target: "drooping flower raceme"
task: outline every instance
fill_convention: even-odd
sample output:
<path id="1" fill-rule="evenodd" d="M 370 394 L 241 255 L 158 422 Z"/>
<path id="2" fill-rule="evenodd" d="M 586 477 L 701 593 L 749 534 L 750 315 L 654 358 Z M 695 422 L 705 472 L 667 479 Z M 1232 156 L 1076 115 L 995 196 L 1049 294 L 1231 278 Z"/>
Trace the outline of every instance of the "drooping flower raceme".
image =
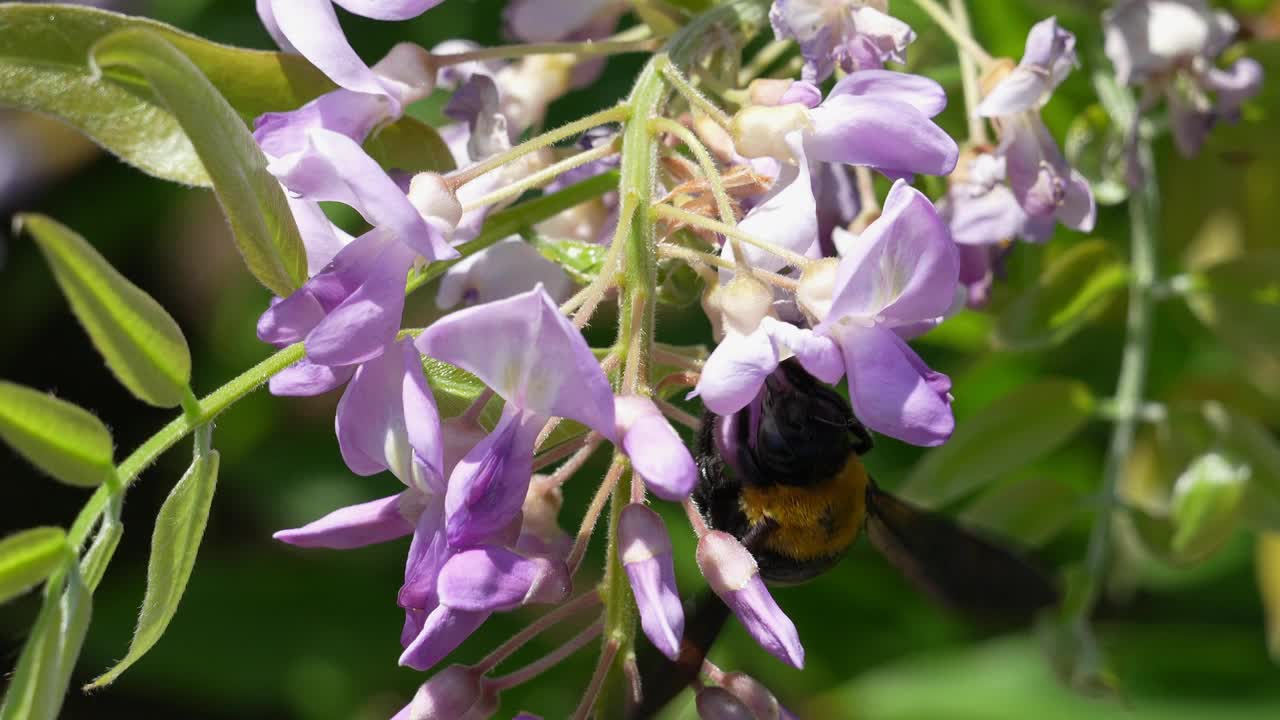
<path id="1" fill-rule="evenodd" d="M 769 16 L 777 39 L 795 39 L 805 61 L 801 79 L 811 83 L 820 83 L 830 76 L 837 66 L 846 72 L 882 68 L 886 62 L 905 63 L 905 49 L 917 37 L 911 27 L 888 14 L 888 0 L 775 0 Z"/>
<path id="2" fill-rule="evenodd" d="M 1119 83 L 1143 86 L 1141 112 L 1151 110 L 1162 95 L 1166 100 L 1175 143 L 1182 154 L 1189 156 L 1196 154 L 1214 125 L 1224 120 L 1235 121 L 1243 102 L 1258 92 L 1262 82 L 1262 66 L 1251 58 L 1240 58 L 1227 68 L 1216 67 L 1217 58 L 1233 40 L 1239 27 L 1227 11 L 1214 9 L 1204 0 L 1121 0 L 1103 14 L 1106 54 L 1113 64 Z M 1131 134 L 1131 144 L 1137 138 Z"/>

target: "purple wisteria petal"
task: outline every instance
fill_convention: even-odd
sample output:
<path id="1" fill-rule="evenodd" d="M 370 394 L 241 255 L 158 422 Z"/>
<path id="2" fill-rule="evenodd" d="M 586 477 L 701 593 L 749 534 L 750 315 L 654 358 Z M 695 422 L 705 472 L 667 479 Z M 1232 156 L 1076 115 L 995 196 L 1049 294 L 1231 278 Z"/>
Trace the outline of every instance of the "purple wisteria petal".
<path id="1" fill-rule="evenodd" d="M 491 302 L 529 291 L 541 284 L 550 296 L 557 302 L 567 299 L 574 285 L 562 268 L 549 260 L 521 237 L 511 236 L 452 265 L 440 279 L 435 304 L 442 309 L 451 308 L 461 303 L 467 305 Z"/>
<path id="2" fill-rule="evenodd" d="M 283 52 L 293 53 L 298 52 L 285 36 L 275 19 L 272 7 L 272 0 L 255 0 L 255 6 L 260 19 L 264 27 Z"/>
<path id="3" fill-rule="evenodd" d="M 387 97 L 341 89 L 319 96 L 296 110 L 263 114 L 254 120 L 254 138 L 267 156 L 274 161 L 305 151 L 308 146 L 308 130 L 323 129 L 349 137 L 357 143 L 363 143 L 370 132 L 380 123 L 389 119 L 394 108 Z"/>
<path id="4" fill-rule="evenodd" d="M 564 316 L 545 290 L 541 287 L 509 298 L 460 310 L 436 321 L 418 337 L 417 346 L 423 353 L 473 373 L 513 406 L 541 415 L 561 416 L 579 421 L 608 438 L 615 439 L 613 395 L 607 379 L 579 330 Z"/>
<path id="5" fill-rule="evenodd" d="M 958 147 L 952 138 L 914 105 L 891 97 L 842 94 L 828 99 L 810 112 L 811 128 L 806 134 L 805 148 L 811 160 L 869 166 L 893 177 L 902 177 L 916 173 L 946 175 L 954 169 L 958 156 Z"/>
<path id="6" fill-rule="evenodd" d="M 294 546 L 314 548 L 349 549 L 388 541 L 411 534 L 414 528 L 413 522 L 405 516 L 403 498 L 414 491 L 408 490 L 393 496 L 338 509 L 302 527 L 278 531 L 273 534 L 273 538 Z"/>
<path id="7" fill-rule="evenodd" d="M 996 117 L 1027 111 L 1036 110 L 1046 102 L 1052 92 L 1077 64 L 1074 35 L 1059 26 L 1055 18 L 1050 17 L 1035 24 L 1029 32 L 1024 55 L 1019 64 L 986 95 L 975 111 L 981 117 Z"/>
<path id="8" fill-rule="evenodd" d="M 762 328 L 748 335 L 728 333 L 706 360 L 698 384 L 688 397 L 700 397 L 708 410 L 720 415 L 727 415 L 737 411 L 748 405 L 758 392 L 766 377 L 776 369 L 781 359 L 772 341 Z"/>
<path id="9" fill-rule="evenodd" d="M 1059 213 L 1068 201 L 1068 192 L 1072 192 L 1071 203 L 1065 214 L 1072 222 L 1072 227 L 1086 232 L 1092 230 L 1095 217 L 1092 194 L 1088 184 L 1073 180 L 1074 172 L 1068 165 L 1060 149 L 1037 113 L 1025 112 L 1003 118 L 1001 151 L 1005 158 L 1006 171 L 1010 186 L 1022 207 L 1033 221 L 1038 218 L 1064 218 Z"/>
<path id="10" fill-rule="evenodd" d="M 611 15 L 614 21 L 627 4 L 618 0 L 514 0 L 507 5 L 503 15 L 506 31 L 511 36 L 522 41 L 534 43 L 558 41 L 574 35 L 582 28 L 591 24 L 601 15 Z"/>
<path id="11" fill-rule="evenodd" d="M 461 206 L 456 206 L 456 215 L 451 213 L 425 217 L 410 199 L 376 162 L 363 151 L 357 142 L 344 135 L 323 129 L 312 129 L 307 134 L 308 149 L 292 157 L 296 161 L 286 167 L 271 163 L 268 168 L 292 191 L 311 200 L 341 202 L 358 211 L 364 219 L 377 228 L 391 231 L 397 239 L 430 261 L 457 257 L 458 253 L 449 245 L 446 235 L 461 216 Z M 446 205 L 445 199 L 433 196 L 418 203 L 433 209 Z"/>
<path id="12" fill-rule="evenodd" d="M 675 660 L 678 655 L 684 627 L 684 615 L 675 580 L 671 541 L 661 517 L 654 511 L 640 504 L 632 503 L 623 508 L 619 524 L 619 554 L 637 603 L 643 630 L 655 647 L 670 659 Z"/>
<path id="13" fill-rule="evenodd" d="M 1123 84 L 1144 82 L 1150 77 L 1162 74 L 1195 57 L 1212 58 L 1225 48 L 1237 31 L 1237 24 L 1228 12 L 1211 8 L 1206 0 L 1121 0 L 1103 14 L 1106 54 L 1115 67 L 1118 81 Z"/>
<path id="14" fill-rule="evenodd" d="M 836 383 L 844 375 L 844 364 L 840 349 L 836 343 L 826 336 L 820 335 L 806 328 L 802 328 L 767 316 L 761 322 L 761 327 L 776 346 L 790 350 L 809 374 L 824 382 Z"/>
<path id="15" fill-rule="evenodd" d="M 635 471 L 645 480 L 646 486 L 662 499 L 678 502 L 688 497 L 697 481 L 698 473 L 692 457 L 683 441 L 652 400 L 638 396 L 616 397 L 615 410 L 617 432 L 623 450 L 629 457 Z"/>
<path id="16" fill-rule="evenodd" d="M 839 264 L 828 322 L 843 317 L 881 318 L 893 326 L 942 316 L 953 302 L 958 272 L 958 257 L 949 231 L 926 196 L 900 180 L 894 184 L 885 201 L 880 218 L 869 225 Z"/>
<path id="17" fill-rule="evenodd" d="M 1241 58 L 1225 69 L 1214 67 L 1207 70 L 1204 76 L 1204 84 L 1210 90 L 1216 92 L 1215 114 L 1220 117 L 1234 119 L 1243 103 L 1261 90 L 1263 71 L 1261 64 L 1250 58 Z"/>
<path id="18" fill-rule="evenodd" d="M 459 665 L 451 665 L 437 673 L 419 688 L 407 710 L 404 720 L 487 720 L 498 707 L 497 691 L 479 668 Z"/>
<path id="19" fill-rule="evenodd" d="M 444 497 L 435 495 L 420 498 L 423 504 L 406 558 L 404 582 L 397 595 L 397 603 L 406 610 L 406 637 L 402 637 L 402 645 L 407 645 L 421 630 L 426 614 L 438 605 L 437 579 L 441 569 L 452 553 L 445 537 Z"/>
<path id="20" fill-rule="evenodd" d="M 408 338 L 395 343 L 379 356 L 361 365 L 338 403 L 336 415 L 336 427 L 340 450 L 349 468 L 358 475 L 369 475 L 388 469 L 408 486 L 424 492 L 440 493 L 444 490 L 443 471 L 443 443 L 439 417 L 432 394 L 427 385 L 420 356 Z"/>
<path id="21" fill-rule="evenodd" d="M 337 4 L 354 14 L 378 20 L 395 21 L 411 19 L 440 4 L 444 0 L 332 0 Z"/>
<path id="22" fill-rule="evenodd" d="M 355 239 L 330 221 L 317 202 L 295 197 L 285 192 L 287 202 L 297 225 L 307 256 L 308 276 L 319 274 L 336 256 L 339 251 Z"/>
<path id="23" fill-rule="evenodd" d="M 407 274 L 415 261 L 416 253 L 399 242 L 388 242 L 376 259 L 372 271 L 360 286 L 324 317 L 306 337 L 307 357 L 315 362 L 330 365 L 349 365 L 364 362 L 380 355 L 394 338 L 400 325 L 404 303 L 404 291 Z"/>
<path id="24" fill-rule="evenodd" d="M 257 326 L 259 340 L 279 346 L 301 341 L 335 308 L 348 298 L 368 280 L 390 242 L 388 233 L 375 230 L 363 235 L 347 245 L 337 254 L 329 265 L 310 279 L 286 298 L 273 301 L 259 319 Z"/>
<path id="25" fill-rule="evenodd" d="M 427 616 L 419 633 L 405 648 L 399 659 L 399 665 L 422 671 L 428 670 L 454 650 L 483 624 L 491 613 L 458 610 L 442 604 L 436 606 Z"/>
<path id="26" fill-rule="evenodd" d="M 532 457 L 535 440 L 546 417 L 533 415 L 508 402 L 501 419 L 492 432 L 463 457 L 451 473 L 445 498 L 447 538 L 451 547 L 466 547 L 484 541 L 508 526 L 518 515 L 526 495 L 532 473 Z"/>
<path id="27" fill-rule="evenodd" d="M 349 381 L 356 369 L 355 365 L 337 367 L 318 364 L 304 358 L 271 378 L 267 384 L 272 395 L 286 397 L 308 397 L 323 394 L 339 387 Z"/>
<path id="28" fill-rule="evenodd" d="M 837 82 L 828 95 L 828 99 L 844 95 L 865 96 L 894 99 L 911 105 L 927 116 L 934 117 L 945 109 L 947 102 L 945 90 L 934 80 L 915 74 L 879 69 L 854 72 Z"/>
<path id="29" fill-rule="evenodd" d="M 733 611 L 750 635 L 765 649 L 780 659 L 798 668 L 803 668 L 804 652 L 794 625 L 772 598 L 760 577 L 756 560 L 736 538 L 722 531 L 709 531 L 700 539 L 696 555 L 699 568 L 711 588 Z"/>
<path id="30" fill-rule="evenodd" d="M 450 557 L 441 570 L 437 582 L 437 590 L 441 604 L 460 610 L 486 612 L 511 610 L 528 603 L 556 603 L 565 599 L 571 590 L 571 581 L 564 563 L 541 557 L 525 557 L 510 550 L 491 545 L 461 551 Z"/>
<path id="31" fill-rule="evenodd" d="M 383 83 L 355 52 L 347 41 L 330 0 L 271 0 L 270 15 L 278 31 L 293 47 L 339 86 L 349 90 L 377 95 L 388 94 Z M 396 105 L 394 113 L 399 114 L 398 101 L 391 99 Z"/>
<path id="32" fill-rule="evenodd" d="M 886 61 L 903 62 L 906 46 L 915 40 L 915 34 L 908 25 L 887 14 L 887 3 L 879 0 L 852 4 L 843 0 L 776 0 L 769 15 L 777 39 L 793 39 L 798 43 L 805 63 L 802 73 L 804 81 L 818 83 L 829 77 L 837 66 L 848 72 L 871 68 L 881 68 Z"/>
<path id="33" fill-rule="evenodd" d="M 797 81 L 791 83 L 779 98 L 777 104 L 782 105 L 796 103 L 801 104 L 810 109 L 817 107 L 823 99 L 821 90 L 812 83 Z"/>
<path id="34" fill-rule="evenodd" d="M 756 720 L 757 716 L 746 705 L 727 690 L 721 687 L 711 686 L 706 686 L 696 692 L 695 705 L 699 720 Z"/>
<path id="35" fill-rule="evenodd" d="M 1010 189 L 1002 184 L 986 188 L 969 183 L 956 183 L 949 189 L 945 205 L 939 205 L 939 211 L 947 219 L 954 241 L 961 245 L 989 245 L 1013 239 L 1020 234 L 1027 217 Z"/>
<path id="36" fill-rule="evenodd" d="M 807 254 L 818 241 L 817 211 L 810 178 L 809 162 L 799 131 L 786 135 L 786 145 L 790 148 L 796 164 L 784 164 L 777 179 L 767 195 L 747 215 L 737 226 L 742 232 L 801 255 Z M 752 267 L 775 271 L 782 269 L 786 264 L 785 260 L 774 254 L 755 246 L 743 243 L 743 251 Z M 722 254 L 727 259 L 733 259 L 733 244 L 726 242 Z"/>
<path id="37" fill-rule="evenodd" d="M 882 327 L 845 326 L 840 328 L 838 338 L 845 355 L 851 404 L 856 415 L 868 427 L 878 432 L 916 445 L 935 446 L 947 441 L 954 429 L 954 418 L 950 409 L 949 379 L 928 369 L 910 347 L 892 330 Z"/>

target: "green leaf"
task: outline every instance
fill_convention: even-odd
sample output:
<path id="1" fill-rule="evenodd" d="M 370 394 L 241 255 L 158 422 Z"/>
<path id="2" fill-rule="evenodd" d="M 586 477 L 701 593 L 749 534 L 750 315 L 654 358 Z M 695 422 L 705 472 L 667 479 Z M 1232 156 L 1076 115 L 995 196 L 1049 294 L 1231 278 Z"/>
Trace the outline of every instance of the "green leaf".
<path id="1" fill-rule="evenodd" d="M 998 347 L 1014 350 L 1029 350 L 1046 348 L 1062 343 L 1103 312 L 1116 291 L 1128 285 L 1128 270 L 1103 240 L 1091 240 L 1077 244 L 1048 264 L 1036 285 L 1015 299 L 998 318 L 993 340 Z"/>
<path id="2" fill-rule="evenodd" d="M 140 80 L 151 88 L 163 105 L 177 118 L 211 178 L 215 192 L 230 223 L 233 235 L 250 272 L 276 295 L 286 296 L 306 278 L 306 258 L 302 242 L 280 185 L 266 170 L 266 160 L 240 117 L 190 59 L 153 30 L 123 29 L 100 39 L 90 51 L 92 58 L 108 77 L 127 87 Z"/>
<path id="3" fill-rule="evenodd" d="M 597 244 L 568 239 L 552 240 L 544 239 L 537 242 L 537 250 L 549 260 L 559 265 L 579 284 L 588 284 L 598 276 L 608 252 L 608 247 Z"/>
<path id="4" fill-rule="evenodd" d="M 118 272 L 81 236 L 47 216 L 30 214 L 17 216 L 14 227 L 27 230 L 41 249 L 73 311 L 119 381 L 142 401 L 161 407 L 173 407 L 180 404 L 190 378 L 191 359 L 187 344 L 177 323 L 157 302 Z"/>
<path id="5" fill-rule="evenodd" d="M 0 720 L 53 720 L 58 717 L 91 617 L 92 599 L 73 564 L 70 568 L 63 592 L 46 594 L 44 603 L 21 654 L 0 713 Z"/>
<path id="6" fill-rule="evenodd" d="M 1280 532 L 1280 445 L 1268 430 L 1252 418 L 1228 411 L 1231 425 L 1230 440 L 1232 450 L 1248 463 L 1251 469 L 1250 481 L 1246 493 L 1245 520 L 1256 528 Z"/>
<path id="7" fill-rule="evenodd" d="M 947 443 L 931 451 L 916 465 L 899 491 L 907 498 L 926 507 L 939 507 L 1013 471 L 1061 446 L 1089 420 L 1095 401 L 1087 387 L 1076 381 L 1050 379 L 1021 387 L 996 401 L 977 415 L 963 420 Z"/>
<path id="8" fill-rule="evenodd" d="M 1267 620 L 1267 644 L 1273 659 L 1280 662 L 1280 533 L 1264 533 L 1259 535 L 1256 548 L 1256 567 L 1260 593 Z"/>
<path id="9" fill-rule="evenodd" d="M 1240 352 L 1262 354 L 1273 358 L 1280 357 L 1280 250 L 1266 250 L 1252 253 L 1212 266 L 1197 276 L 1195 289 L 1188 298 L 1189 305 L 1198 318 L 1228 345 Z"/>
<path id="10" fill-rule="evenodd" d="M 1015 539 L 1022 544 L 1034 547 L 1044 545 L 1064 529 L 1082 508 L 1080 493 L 1069 485 L 1055 478 L 1038 476 L 1018 480 L 991 488 L 976 499 L 962 512 L 961 519 L 965 524 L 986 530 L 998 537 Z"/>
<path id="11" fill-rule="evenodd" d="M 70 553 L 64 529 L 56 527 L 37 527 L 15 533 L 0 541 L 0 604 L 24 593 L 47 578 Z"/>
<path id="12" fill-rule="evenodd" d="M 415 173 L 427 171 L 444 172 L 454 169 L 455 165 L 453 157 L 447 145 L 434 128 L 410 116 L 405 116 L 395 123 L 375 131 L 364 143 L 364 150 L 385 169 Z"/>
<path id="13" fill-rule="evenodd" d="M 69 123 L 126 162 L 154 176 L 185 184 L 208 186 L 211 180 L 182 128 L 168 106 L 143 88 L 119 85 L 99 78 L 89 65 L 90 48 L 102 38 L 120 29 L 141 28 L 157 34 L 188 56 L 244 121 L 267 112 L 293 109 L 336 86 L 301 56 L 237 48 L 213 43 L 159 22 L 86 7 L 62 4 L 3 3 L 0 7 L 0 104 L 49 114 Z"/>
<path id="14" fill-rule="evenodd" d="M 1206 453 L 1194 461 L 1179 477 L 1175 483 L 1172 501 L 1172 514 L 1174 529 L 1170 549 L 1182 562 L 1195 563 L 1206 559 L 1223 546 L 1237 528 L 1250 472 L 1248 465 L 1241 465 L 1218 453 Z"/>
<path id="15" fill-rule="evenodd" d="M 35 390 L 0 380 L 0 436 L 20 454 L 37 467 L 62 482 L 75 486 L 92 487 L 99 485 L 114 471 L 112 457 L 112 438 L 106 427 L 91 413 L 73 404 Z"/>
<path id="16" fill-rule="evenodd" d="M 152 539 L 146 591 L 137 627 L 127 655 L 113 667 L 87 685 L 86 689 L 101 687 L 112 682 L 146 653 L 162 636 L 176 612 L 194 566 L 209 514 L 216 487 L 219 455 L 215 450 L 196 457 L 193 463 L 173 489 L 159 511 Z"/>

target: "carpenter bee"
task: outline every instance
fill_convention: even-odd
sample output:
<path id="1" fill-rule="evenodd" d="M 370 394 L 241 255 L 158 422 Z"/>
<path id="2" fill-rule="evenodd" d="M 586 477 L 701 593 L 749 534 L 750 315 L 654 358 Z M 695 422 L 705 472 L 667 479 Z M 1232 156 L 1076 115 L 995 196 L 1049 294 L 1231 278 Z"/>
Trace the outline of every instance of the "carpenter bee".
<path id="1" fill-rule="evenodd" d="M 943 516 L 922 510 L 882 490 L 869 475 L 860 458 L 874 446 L 869 431 L 857 420 L 848 402 L 831 388 L 813 378 L 793 359 L 782 362 L 752 404 L 729 417 L 706 413 L 700 430 L 697 457 L 701 477 L 692 499 L 709 528 L 735 535 L 756 558 L 762 578 L 772 584 L 796 584 L 812 579 L 836 566 L 864 528 L 872 545 L 922 591 L 959 612 L 986 618 L 1020 621 L 1057 602 L 1057 592 L 1047 576 L 1016 553 L 969 532 Z M 653 652 L 640 657 L 643 694 L 632 718 L 649 718 L 698 675 L 702 662 L 729 615 L 729 609 L 709 590 L 695 600 L 689 612 L 679 658 L 673 662 Z"/>

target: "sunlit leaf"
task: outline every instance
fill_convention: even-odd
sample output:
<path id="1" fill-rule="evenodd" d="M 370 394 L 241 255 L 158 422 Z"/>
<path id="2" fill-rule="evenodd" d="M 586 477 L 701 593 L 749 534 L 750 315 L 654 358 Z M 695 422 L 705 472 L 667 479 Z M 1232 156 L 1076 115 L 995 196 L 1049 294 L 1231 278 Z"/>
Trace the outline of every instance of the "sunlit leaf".
<path id="1" fill-rule="evenodd" d="M 128 28 L 141 28 L 155 33 L 174 45 L 194 63 L 245 122 L 265 112 L 291 110 L 335 86 L 301 56 L 236 48 L 213 43 L 159 22 L 87 7 L 64 4 L 3 3 L 0 7 L 0 104 L 51 114 L 73 125 L 120 158 L 149 174 L 184 184 L 210 185 L 208 174 L 171 109 L 142 88 L 125 86 L 98 78 L 89 65 L 90 48 L 109 33 Z"/>
<path id="2" fill-rule="evenodd" d="M 106 75 L 126 85 L 142 81 L 181 124 L 208 173 L 241 253 L 252 275 L 277 295 L 286 296 L 306 278 L 306 259 L 299 233 L 278 181 L 266 170 L 266 160 L 242 120 L 189 58 L 158 34 L 146 29 L 123 29 L 101 39 L 93 47 L 90 54 Z"/>
<path id="3" fill-rule="evenodd" d="M 1227 344 L 1238 351 L 1263 355 L 1273 359 L 1280 356 L 1280 250 L 1267 250 L 1247 254 L 1213 266 L 1197 274 L 1194 290 L 1188 298 L 1188 303 L 1199 319 Z"/>
<path id="4" fill-rule="evenodd" d="M 1280 533 L 1261 533 L 1257 539 L 1256 552 L 1256 563 L 1259 589 L 1267 619 L 1267 635 L 1268 647 L 1274 660 L 1280 661 Z"/>
<path id="5" fill-rule="evenodd" d="M 209 451 L 198 456 L 170 493 L 159 511 L 153 533 L 147 577 L 147 587 L 137 627 L 128 652 L 116 665 L 85 687 L 92 688 L 109 684 L 144 655 L 162 636 L 175 614 L 193 569 L 206 525 L 216 487 L 219 458 L 217 451 Z"/>
<path id="6" fill-rule="evenodd" d="M 364 143 L 364 150 L 386 169 L 414 173 L 427 171 L 444 172 L 454 169 L 455 163 L 448 146 L 435 129 L 413 117 L 405 116 L 395 123 L 375 131 Z"/>
<path id="7" fill-rule="evenodd" d="M 37 527 L 15 533 L 0 540 L 0 604 L 25 592 L 48 577 L 71 552 L 63 529 L 56 527 Z"/>
<path id="8" fill-rule="evenodd" d="M 0 720 L 53 720 L 58 717 L 90 620 L 92 599 L 73 564 L 68 572 L 65 587 L 61 592 L 47 594 L 43 605 L 20 656 L 0 712 Z"/>
<path id="9" fill-rule="evenodd" d="M 1029 350 L 1054 346 L 1065 341 L 1104 311 L 1116 292 L 1128 284 L 1127 267 L 1117 258 L 1105 241 L 1091 240 L 1075 245 L 1047 265 L 1037 284 L 1015 299 L 999 317 L 993 337 L 995 344 L 1006 349 Z"/>
<path id="10" fill-rule="evenodd" d="M 1080 492 L 1057 478 L 1039 476 L 1019 480 L 992 488 L 979 496 L 962 512 L 961 519 L 965 524 L 985 530 L 997 537 L 1012 539 L 1028 546 L 1040 546 L 1052 539 L 1065 528 L 1082 508 Z"/>
<path id="11" fill-rule="evenodd" d="M 113 470 L 112 438 L 105 425 L 89 412 L 73 404 L 44 393 L 0 380 L 0 437 L 30 462 L 59 481 L 75 486 L 92 487 L 102 484 Z"/>
<path id="12" fill-rule="evenodd" d="M 560 266 L 579 284 L 589 284 L 599 273 L 609 248 L 598 244 L 569 239 L 540 239 L 535 246 L 544 257 Z"/>
<path id="13" fill-rule="evenodd" d="M 1089 418 L 1095 402 L 1087 387 L 1078 382 L 1051 379 L 1024 386 L 1002 397 L 974 416 L 961 419 L 951 439 L 941 447 L 931 450 L 911 472 L 901 489 L 901 493 L 910 500 L 927 507 L 938 507 L 961 497 L 1021 467 L 1059 447 L 1078 431 Z"/>
<path id="14" fill-rule="evenodd" d="M 18 216 L 14 224 L 28 231 L 42 251 L 73 311 L 117 379 L 139 399 L 156 406 L 171 407 L 180 404 L 190 378 L 191 360 L 187 343 L 177 323 L 157 302 L 113 268 L 84 238 L 48 217 L 34 214 Z"/>

